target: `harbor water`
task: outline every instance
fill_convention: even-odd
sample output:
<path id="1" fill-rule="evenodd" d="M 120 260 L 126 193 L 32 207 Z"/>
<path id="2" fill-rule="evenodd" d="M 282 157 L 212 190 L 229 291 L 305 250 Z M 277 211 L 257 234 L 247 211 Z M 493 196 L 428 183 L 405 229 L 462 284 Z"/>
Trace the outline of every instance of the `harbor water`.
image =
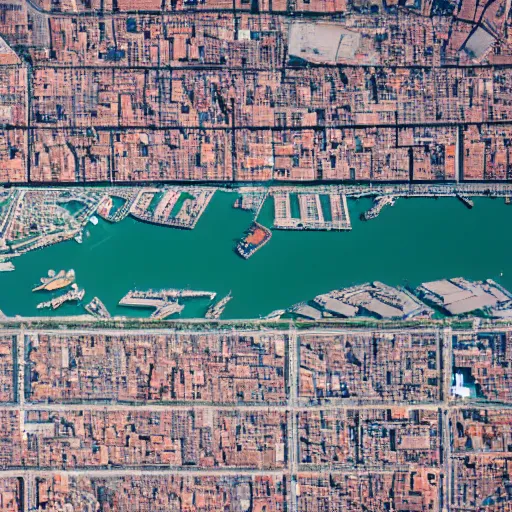
<path id="1" fill-rule="evenodd" d="M 233 193 L 218 192 L 193 231 L 180 230 L 140 223 L 130 217 L 115 225 L 102 220 L 96 225 L 88 224 L 81 244 L 71 241 L 30 253 L 14 259 L 16 271 L 0 273 L 0 309 L 9 316 L 72 315 L 85 313 L 80 305 L 66 304 L 56 311 L 35 309 L 38 303 L 49 299 L 56 294 L 30 291 L 49 270 L 75 269 L 77 284 L 86 291 L 84 305 L 97 295 L 113 315 L 149 316 L 153 309 L 140 310 L 116 305 L 130 289 L 190 288 L 217 292 L 217 300 L 231 291 L 233 296 L 221 317 L 227 319 L 256 318 L 334 289 L 375 280 L 391 285 L 418 286 L 421 282 L 447 277 L 463 276 L 470 279 L 492 278 L 512 291 L 512 237 L 508 227 L 512 224 L 512 208 L 499 199 L 476 198 L 474 209 L 468 210 L 458 199 L 398 199 L 394 207 L 386 206 L 377 218 L 366 222 L 359 220 L 360 214 L 372 205 L 370 199 L 350 200 L 349 205 L 353 229 L 349 232 L 273 231 L 272 240 L 247 261 L 233 251 L 237 240 L 249 226 L 253 214 L 232 208 L 237 195 Z M 180 316 L 184 318 L 203 317 L 209 305 L 209 299 L 183 301 L 186 306 Z M 270 228 L 273 218 L 273 206 L 271 198 L 265 204 L 257 221 Z"/>

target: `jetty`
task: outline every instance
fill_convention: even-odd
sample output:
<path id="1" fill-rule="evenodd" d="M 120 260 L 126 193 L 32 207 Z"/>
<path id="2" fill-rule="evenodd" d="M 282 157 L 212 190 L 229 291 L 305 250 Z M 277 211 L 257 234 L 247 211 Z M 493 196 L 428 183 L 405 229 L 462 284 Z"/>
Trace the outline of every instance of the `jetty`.
<path id="1" fill-rule="evenodd" d="M 92 315 L 97 318 L 102 318 L 107 319 L 112 317 L 103 303 L 98 297 L 94 297 L 85 307 L 85 310 Z"/>
<path id="2" fill-rule="evenodd" d="M 383 208 L 387 205 L 393 206 L 395 202 L 395 196 L 379 196 L 374 199 L 374 205 L 367 211 L 361 214 L 361 220 L 365 220 L 365 221 L 376 218 L 380 213 Z"/>
<path id="3" fill-rule="evenodd" d="M 456 196 L 467 208 L 472 209 L 474 206 L 474 202 L 467 196 L 460 193 L 457 193 Z"/>
<path id="4" fill-rule="evenodd" d="M 36 287 L 32 290 L 33 292 L 40 291 L 52 291 L 64 288 L 74 283 L 75 279 L 75 273 L 73 269 L 66 271 L 62 270 L 56 274 L 52 269 L 48 273 L 48 277 L 41 278 L 41 282 L 42 284 Z"/>
<path id="5" fill-rule="evenodd" d="M 55 310 L 67 302 L 74 301 L 78 301 L 82 300 L 85 294 L 85 289 L 79 289 L 75 283 L 71 290 L 62 295 L 45 302 L 41 302 L 41 303 L 37 305 L 37 309 L 50 308 Z"/>
<path id="6" fill-rule="evenodd" d="M 265 245 L 270 239 L 272 235 L 271 231 L 257 222 L 253 222 L 249 229 L 241 240 L 237 244 L 235 250 L 239 255 L 245 259 L 247 259 L 252 256 L 255 252 Z"/>
<path id="7" fill-rule="evenodd" d="M 208 309 L 205 315 L 205 319 L 219 319 L 224 310 L 227 304 L 232 298 L 231 291 L 227 295 L 215 304 L 211 305 Z"/>

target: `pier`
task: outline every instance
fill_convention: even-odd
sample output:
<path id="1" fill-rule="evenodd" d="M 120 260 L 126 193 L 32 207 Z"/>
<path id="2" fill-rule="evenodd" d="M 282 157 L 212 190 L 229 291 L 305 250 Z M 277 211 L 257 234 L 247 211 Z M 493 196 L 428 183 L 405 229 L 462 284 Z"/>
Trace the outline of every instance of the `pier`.
<path id="1" fill-rule="evenodd" d="M 385 206 L 388 205 L 393 206 L 395 202 L 395 196 L 380 196 L 375 198 L 373 207 L 361 215 L 361 220 L 365 220 L 365 221 L 376 218 L 380 213 Z"/>
<path id="2" fill-rule="evenodd" d="M 219 319 L 224 310 L 227 304 L 232 298 L 231 292 L 230 291 L 228 295 L 227 295 L 218 302 L 210 307 L 207 311 L 205 317 L 207 319 Z"/>
<path id="3" fill-rule="evenodd" d="M 474 205 L 474 203 L 468 196 L 458 193 L 457 192 L 456 196 L 467 208 L 472 209 Z"/>

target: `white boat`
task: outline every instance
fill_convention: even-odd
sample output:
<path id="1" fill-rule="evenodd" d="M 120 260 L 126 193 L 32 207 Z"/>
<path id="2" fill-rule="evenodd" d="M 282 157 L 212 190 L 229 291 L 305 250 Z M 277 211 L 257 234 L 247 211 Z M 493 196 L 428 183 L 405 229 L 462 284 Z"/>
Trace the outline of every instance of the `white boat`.
<path id="1" fill-rule="evenodd" d="M 97 225 L 98 223 L 98 218 L 95 216 L 93 216 L 89 219 L 90 221 L 93 225 Z"/>
<path id="2" fill-rule="evenodd" d="M 11 271 L 15 270 L 15 268 L 11 261 L 6 261 L 4 262 L 0 262 L 0 272 L 4 272 Z"/>

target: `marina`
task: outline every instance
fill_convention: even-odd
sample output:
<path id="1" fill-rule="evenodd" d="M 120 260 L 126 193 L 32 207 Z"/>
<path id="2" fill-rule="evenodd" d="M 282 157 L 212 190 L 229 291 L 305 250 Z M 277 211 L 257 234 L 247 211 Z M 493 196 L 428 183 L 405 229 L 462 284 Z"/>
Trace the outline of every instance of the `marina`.
<path id="1" fill-rule="evenodd" d="M 512 291 L 512 264 L 509 257 L 512 240 L 507 235 L 496 243 L 503 226 L 512 221 L 512 210 L 503 199 L 473 198 L 474 208 L 469 210 L 454 197 L 434 199 L 400 199 L 393 208 L 384 208 L 378 217 L 368 222 L 359 221 L 360 214 L 372 207 L 372 198 L 347 199 L 353 229 L 346 232 L 273 230 L 271 240 L 247 261 L 233 251 L 233 244 L 253 221 L 253 212 L 232 208 L 238 194 L 217 192 L 194 230 L 179 230 L 138 222 L 129 216 L 115 225 L 100 218 L 98 225 L 89 227 L 90 234 L 80 246 L 72 240 L 15 258 L 16 271 L 0 273 L 0 288 L 9 292 L 0 298 L 0 309 L 8 316 L 54 315 L 53 309 L 36 310 L 41 296 L 30 291 L 50 269 L 74 269 L 81 285 L 86 289 L 85 304 L 99 296 L 112 316 L 132 317 L 149 316 L 153 310 L 119 306 L 118 302 L 130 289 L 145 290 L 175 289 L 208 290 L 223 298 L 232 290 L 233 298 L 226 306 L 222 318 L 229 319 L 262 317 L 332 290 L 378 281 L 390 286 L 408 286 L 414 289 L 422 283 L 459 276 L 472 280 L 491 279 Z M 211 302 L 209 295 L 187 301 L 180 318 L 203 318 Z M 256 221 L 267 228 L 273 225 L 274 199 L 268 197 Z M 62 305 L 55 314 L 76 315 L 83 313 L 83 308 L 69 302 Z M 49 299 L 59 292 L 45 292 Z"/>

